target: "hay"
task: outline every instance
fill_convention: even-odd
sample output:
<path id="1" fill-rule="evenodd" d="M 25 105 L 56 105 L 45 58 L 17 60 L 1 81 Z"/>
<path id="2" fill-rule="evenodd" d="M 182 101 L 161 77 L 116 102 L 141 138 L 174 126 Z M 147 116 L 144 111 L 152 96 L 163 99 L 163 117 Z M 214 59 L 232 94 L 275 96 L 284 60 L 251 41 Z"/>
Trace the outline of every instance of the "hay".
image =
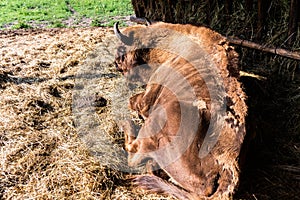
<path id="1" fill-rule="evenodd" d="M 13 32 L 9 31 L 0 33 L 2 47 L 0 53 L 1 57 L 0 70 L 1 77 L 0 110 L 1 115 L 0 126 L 0 158 L 1 162 L 0 185 L 0 197 L 6 199 L 97 199 L 105 197 L 107 191 L 112 189 L 114 178 L 121 176 L 116 173 L 105 168 L 92 156 L 79 138 L 73 124 L 71 105 L 72 105 L 72 89 L 74 85 L 73 77 L 80 63 L 84 60 L 88 52 L 93 49 L 105 34 L 107 30 L 91 29 L 63 30 L 53 30 L 19 31 Z"/>
<path id="2" fill-rule="evenodd" d="M 114 70 L 110 59 L 105 61 L 104 57 L 111 59 L 114 51 L 113 46 L 109 43 L 112 37 L 111 30 L 91 28 L 83 28 L 79 29 L 68 29 L 1 31 L 0 36 L 0 42 L 2 47 L 0 51 L 0 142 L 0 199 L 171 199 L 160 195 L 146 194 L 140 190 L 135 190 L 127 179 L 129 174 L 117 170 L 117 163 L 115 148 L 101 144 L 93 148 L 81 138 L 83 131 L 93 134 L 100 128 L 107 137 L 105 142 L 110 141 L 116 147 L 123 147 L 123 135 L 117 127 L 116 122 L 122 114 L 122 109 L 111 109 L 118 106 L 117 97 L 115 91 L 121 91 L 117 88 L 122 82 L 121 76 Z M 76 107 L 82 110 L 92 108 L 96 108 L 92 111 L 97 120 L 89 124 L 89 116 L 76 114 Z M 76 94 L 83 98 L 83 86 L 97 86 L 89 92 L 94 96 L 89 99 L 76 98 Z M 84 76 L 85 72 L 94 73 L 100 77 L 90 79 Z M 105 156 L 100 157 L 94 153 L 106 152 Z M 99 68 L 99 62 L 102 63 L 103 68 Z M 91 138 L 96 141 L 97 135 Z M 90 67 L 97 66 L 93 71 Z M 82 120 L 77 126 L 78 120 Z"/>
<path id="3" fill-rule="evenodd" d="M 299 177 L 300 171 L 299 163 L 300 159 L 300 154 L 299 150 L 300 142 L 300 100 L 299 96 L 300 92 L 300 61 L 286 58 L 251 49 L 243 48 L 237 46 L 236 49 L 240 55 L 240 65 L 242 70 L 241 79 L 248 97 L 249 112 L 247 121 L 248 125 L 248 134 L 253 134 L 257 137 L 250 143 L 248 157 L 240 179 L 241 183 L 235 198 L 250 199 L 299 199 L 300 195 L 299 191 L 300 181 Z M 299 52 L 300 48 L 300 31 L 298 31 L 298 36 L 290 46 L 288 43 L 288 15 L 289 6 L 288 1 L 281 0 L 272 2 L 264 34 L 259 38 L 256 33 L 257 21 L 257 14 L 255 10 L 247 11 L 242 2 L 234 2 L 233 11 L 235 12 L 226 20 L 220 20 L 220 16 L 224 16 L 224 7 L 216 15 L 216 20 L 211 22 L 210 26 L 225 35 L 232 36 L 236 36 L 242 39 L 251 40 L 261 44 L 280 48 L 284 48 Z"/>

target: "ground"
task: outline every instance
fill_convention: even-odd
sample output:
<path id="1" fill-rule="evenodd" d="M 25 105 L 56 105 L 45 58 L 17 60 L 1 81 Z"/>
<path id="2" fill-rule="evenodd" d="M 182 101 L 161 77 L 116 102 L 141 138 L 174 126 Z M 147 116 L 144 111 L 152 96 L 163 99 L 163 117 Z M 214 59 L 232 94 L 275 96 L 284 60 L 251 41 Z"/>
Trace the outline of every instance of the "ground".
<path id="1" fill-rule="evenodd" d="M 76 114 L 74 117 L 74 93 L 82 86 L 78 82 L 77 74 L 85 71 L 82 67 L 87 59 L 101 60 L 107 54 L 103 52 L 109 43 L 112 36 L 112 28 L 75 28 L 68 29 L 5 30 L 0 32 L 0 153 L 0 199 L 115 199 L 170 199 L 169 197 L 147 194 L 133 188 L 127 179 L 129 174 L 120 172 L 104 165 L 99 161 L 99 157 L 92 155 L 88 146 L 84 143 L 76 125 Z M 299 176 L 297 167 L 277 164 L 275 169 L 272 164 L 267 168 L 259 168 L 263 166 L 253 162 L 251 168 L 247 169 L 242 181 L 238 199 L 272 199 L 272 192 L 276 190 L 282 190 L 280 199 L 290 198 L 297 199 Z M 105 91 L 115 90 L 113 85 L 121 77 L 109 63 L 98 80 L 102 82 L 98 97 L 93 97 L 97 105 L 96 113 L 100 121 L 112 122 L 108 128 L 115 131 L 118 136 L 115 143 L 122 145 L 123 137 L 111 120 L 105 115 L 113 102 L 106 95 Z M 291 148 L 300 148 L 291 144 Z M 268 127 L 268 123 L 263 125 Z M 294 163 L 294 159 L 289 162 Z M 253 179 L 258 178 L 257 182 Z M 263 153 L 260 157 L 264 157 Z"/>
<path id="2" fill-rule="evenodd" d="M 1 171 L 0 176 L 0 198 L 9 199 L 54 199 L 99 199 L 103 198 L 126 199 L 143 199 L 156 198 L 160 199 L 163 197 L 156 195 L 145 195 L 140 191 L 132 192 L 129 183 L 125 174 L 101 165 L 98 159 L 90 153 L 88 148 L 80 138 L 74 123 L 74 114 L 72 110 L 72 94 L 76 83 L 75 76 L 86 59 L 87 55 L 95 50 L 108 35 L 112 35 L 112 30 L 108 28 L 76 28 L 78 29 L 14 30 L 1 31 L 0 36 L 1 47 L 0 54 L 0 148 Z M 117 73 L 108 66 L 108 70 L 115 74 L 106 80 L 115 78 Z"/>

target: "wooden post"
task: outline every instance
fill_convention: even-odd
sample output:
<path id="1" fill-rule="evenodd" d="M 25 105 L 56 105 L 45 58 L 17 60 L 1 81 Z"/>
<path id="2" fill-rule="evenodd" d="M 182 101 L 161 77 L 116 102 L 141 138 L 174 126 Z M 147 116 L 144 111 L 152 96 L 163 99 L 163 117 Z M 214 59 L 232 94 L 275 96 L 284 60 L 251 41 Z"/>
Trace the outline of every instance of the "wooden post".
<path id="1" fill-rule="evenodd" d="M 255 49 L 261 51 L 270 53 L 293 59 L 298 60 L 300 60 L 300 54 L 299 52 L 295 52 L 280 48 L 269 47 L 269 46 L 258 44 L 250 41 L 244 40 L 238 39 L 240 38 L 231 37 L 227 37 L 227 40 L 232 44 L 241 45 L 239 46 Z"/>
<path id="2" fill-rule="evenodd" d="M 270 0 L 258 0 L 258 16 L 257 33 L 257 39 L 261 39 L 262 35 L 265 33 L 267 26 L 267 17 L 268 11 L 270 4 Z"/>
<path id="3" fill-rule="evenodd" d="M 295 40 L 298 33 L 298 22 L 300 22 L 300 0 L 291 0 L 290 8 L 289 19 L 288 36 L 289 37 L 288 42 L 289 45 L 293 45 L 292 44 Z"/>
<path id="4" fill-rule="evenodd" d="M 253 0 L 246 0 L 246 9 L 248 12 L 252 12 L 253 10 Z"/>
<path id="5" fill-rule="evenodd" d="M 232 4 L 233 4 L 232 0 L 225 0 L 225 7 L 226 15 L 231 15 L 233 10 L 231 9 L 233 9 Z"/>
<path id="6" fill-rule="evenodd" d="M 209 25 L 211 21 L 211 4 L 212 4 L 211 0 L 206 0 L 206 4 L 205 2 L 206 6 L 206 18 L 204 22 L 205 24 Z"/>
<path id="7" fill-rule="evenodd" d="M 233 13 L 233 4 L 232 0 L 225 0 L 225 7 L 224 5 L 225 9 L 225 16 L 227 25 L 230 25 L 231 14 Z"/>

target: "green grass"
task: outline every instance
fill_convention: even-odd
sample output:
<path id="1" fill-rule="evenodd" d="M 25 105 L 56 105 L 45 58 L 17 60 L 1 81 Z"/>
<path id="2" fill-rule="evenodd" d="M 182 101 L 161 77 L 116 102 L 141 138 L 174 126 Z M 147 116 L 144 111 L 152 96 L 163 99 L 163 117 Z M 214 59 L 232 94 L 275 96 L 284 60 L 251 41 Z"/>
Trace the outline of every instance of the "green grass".
<path id="1" fill-rule="evenodd" d="M 27 28 L 23 25 L 33 21 L 36 23 L 49 22 L 49 24 L 55 24 L 63 27 L 63 20 L 73 17 L 77 20 L 79 20 L 84 17 L 86 18 L 90 18 L 95 22 L 91 25 L 95 26 L 106 25 L 110 26 L 112 17 L 117 16 L 124 16 L 128 15 L 133 14 L 132 6 L 130 0 L 62 0 L 0 0 L 0 28 L 4 28 L 4 25 L 12 23 L 16 28 L 20 24 L 19 28 Z"/>
<path id="2" fill-rule="evenodd" d="M 94 16 L 103 17 L 122 16 L 132 14 L 132 7 L 130 1 L 131 0 L 84 0 L 80 1 L 76 0 L 69 0 L 70 3 L 75 10 L 81 15 L 85 17 L 96 17 Z"/>
<path id="3" fill-rule="evenodd" d="M 55 19 L 60 19 L 67 18 L 71 14 L 68 10 L 66 3 L 62 0 L 0 0 L 0 24 L 3 25 L 3 24 L 17 21 L 21 21 L 25 23 L 32 20 L 39 21 L 51 21 Z"/>

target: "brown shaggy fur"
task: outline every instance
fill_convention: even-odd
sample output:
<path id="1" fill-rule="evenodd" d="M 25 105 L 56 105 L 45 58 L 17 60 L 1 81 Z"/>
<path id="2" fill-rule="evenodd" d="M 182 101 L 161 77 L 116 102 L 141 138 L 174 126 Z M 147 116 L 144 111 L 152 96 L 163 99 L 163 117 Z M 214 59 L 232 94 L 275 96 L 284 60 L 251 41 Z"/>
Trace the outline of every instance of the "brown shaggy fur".
<path id="1" fill-rule="evenodd" d="M 166 193 L 181 199 L 230 199 L 237 185 L 240 171 L 238 162 L 241 147 L 245 134 L 245 118 L 247 110 L 245 103 L 245 95 L 238 80 L 238 55 L 223 36 L 207 28 L 188 25 L 182 25 L 162 23 L 157 23 L 147 27 L 143 26 L 128 27 L 123 31 L 124 35 L 133 36 L 134 40 L 132 45 L 121 45 L 118 49 L 116 61 L 117 68 L 131 81 L 142 81 L 146 83 L 146 91 L 130 98 L 130 108 L 137 111 L 145 120 L 144 125 L 137 131 L 132 122 L 128 121 L 121 124 L 126 136 L 125 146 L 129 154 L 128 161 L 131 166 L 139 165 L 144 159 L 153 159 L 172 179 L 173 183 L 164 180 L 154 175 L 144 175 L 136 176 L 134 182 L 140 187 L 153 192 Z M 211 121 L 217 110 L 211 98 L 211 92 L 209 86 L 215 84 L 212 80 L 215 74 L 221 77 L 225 89 L 226 103 L 226 114 L 223 121 Z M 220 123 L 224 122 L 217 142 L 205 157 L 199 157 L 199 150 L 203 142 L 210 123 Z M 193 90 L 194 96 L 190 94 L 192 91 L 181 88 L 183 81 L 178 79 L 172 80 L 168 75 L 168 71 L 164 71 L 164 67 L 169 67 L 179 73 Z M 201 70 L 191 64 L 190 60 L 203 56 L 204 51 L 204 58 L 217 67 L 219 71 L 204 71 L 212 66 L 203 62 L 199 62 Z M 184 140 L 174 148 L 165 148 L 171 142 L 176 141 L 178 135 Z M 167 160 L 175 153 L 182 154 L 166 166 L 162 160 Z M 184 58 L 166 49 L 175 48 L 186 56 Z M 184 36 L 196 45 L 184 41 L 181 44 L 180 36 Z M 164 148 L 163 154 L 150 154 Z M 182 151 L 185 142 L 190 142 L 189 146 Z M 161 80 L 165 85 L 156 83 L 151 80 Z M 201 106 L 195 106 L 194 101 L 201 102 Z M 174 87 L 178 88 L 180 95 L 174 92 Z M 143 69 L 140 65 L 148 66 Z"/>

